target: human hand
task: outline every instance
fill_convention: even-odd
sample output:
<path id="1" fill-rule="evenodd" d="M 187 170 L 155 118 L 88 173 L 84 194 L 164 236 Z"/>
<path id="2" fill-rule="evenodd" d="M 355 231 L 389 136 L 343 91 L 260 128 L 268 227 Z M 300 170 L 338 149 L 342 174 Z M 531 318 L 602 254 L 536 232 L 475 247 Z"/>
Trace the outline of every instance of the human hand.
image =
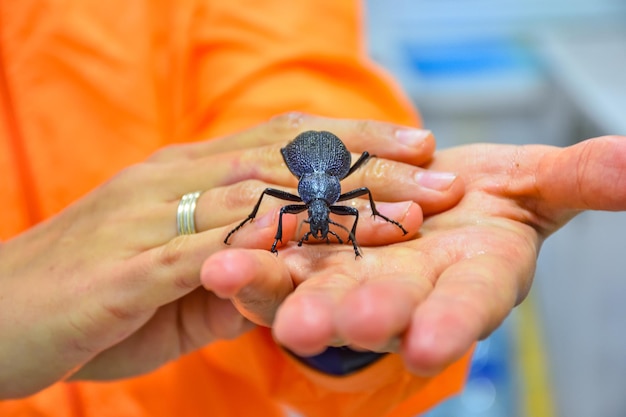
<path id="1" fill-rule="evenodd" d="M 201 288 L 200 269 L 206 257 L 225 248 L 223 241 L 232 224 L 245 217 L 267 184 L 293 188 L 297 182 L 284 165 L 278 149 L 302 130 L 332 130 L 356 153 L 364 150 L 419 166 L 429 161 L 434 150 L 434 139 L 426 132 L 382 123 L 326 119 L 292 113 L 243 132 L 219 140 L 173 146 L 158 152 L 146 162 L 130 167 L 53 218 L 0 246 L 0 364 L 0 399 L 28 395 L 67 376 L 77 379 L 111 379 L 143 373 L 217 339 L 235 337 L 253 326 L 230 303 Z M 406 228 L 414 232 L 421 226 L 423 212 L 434 213 L 452 206 L 463 193 L 461 184 L 441 187 L 450 178 L 404 164 L 375 158 L 345 182 L 354 188 L 365 180 L 376 196 L 397 204 L 380 204 L 380 211 L 403 222 Z M 232 247 L 262 248 L 273 242 L 279 203 L 269 201 L 257 219 L 238 232 Z M 181 195 L 203 189 L 196 211 L 197 234 L 176 237 L 176 209 Z M 359 224 L 363 245 L 389 227 L 366 217 Z M 284 219 L 285 236 L 295 234 L 296 219 Z M 392 182 L 408 190 L 396 195 L 389 192 Z M 400 234 L 387 237 L 386 243 L 404 238 Z"/>
<path id="2" fill-rule="evenodd" d="M 458 172 L 466 184 L 466 193 L 461 202 L 450 210 L 426 217 L 418 235 L 414 239 L 385 246 L 366 247 L 362 258 L 355 261 L 349 248 L 330 245 L 287 246 L 281 250 L 278 259 L 265 251 L 243 249 L 219 252 L 210 257 L 202 269 L 203 284 L 224 298 L 230 297 L 243 312 L 262 294 L 265 286 L 297 286 L 285 299 L 267 299 L 266 315 L 254 317 L 256 321 L 270 325 L 278 342 L 299 355 L 317 354 L 329 345 L 346 345 L 376 351 L 393 351 L 401 354 L 408 368 L 419 375 L 433 375 L 459 358 L 478 340 L 488 335 L 527 294 L 533 278 L 536 260 L 542 241 L 582 210 L 626 210 L 626 137 L 605 137 L 591 140 L 564 149 L 546 146 L 473 145 L 437 152 L 430 169 Z M 388 193 L 407 191 L 394 185 Z M 362 240 L 371 231 L 359 231 Z M 393 233 L 393 229 L 384 228 L 384 233 Z"/>

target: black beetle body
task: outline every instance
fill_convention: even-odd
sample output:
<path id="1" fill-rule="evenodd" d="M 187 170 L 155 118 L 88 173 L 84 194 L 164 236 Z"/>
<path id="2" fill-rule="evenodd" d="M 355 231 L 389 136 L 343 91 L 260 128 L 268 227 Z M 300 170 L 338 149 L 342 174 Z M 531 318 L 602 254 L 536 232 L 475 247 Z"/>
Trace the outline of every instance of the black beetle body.
<path id="1" fill-rule="evenodd" d="M 347 176 L 350 171 L 351 155 L 341 140 L 333 134 L 329 132 L 306 131 L 299 135 L 282 149 L 281 152 L 288 168 L 296 177 L 301 178 L 307 174 L 322 173 L 341 179 Z"/>
<path id="2" fill-rule="evenodd" d="M 227 245 L 231 235 L 256 216 L 263 196 L 267 194 L 285 200 L 305 203 L 288 205 L 281 207 L 277 232 L 270 252 L 277 253 L 276 247 L 279 241 L 282 242 L 282 217 L 285 213 L 296 214 L 308 209 L 308 218 L 305 222 L 310 224 L 310 231 L 306 232 L 298 243 L 299 246 L 311 236 L 329 241 L 329 234 L 335 236 L 339 243 L 343 243 L 342 239 L 328 227 L 332 224 L 344 229 L 348 232 L 356 257 L 361 256 L 355 236 L 359 213 L 356 208 L 333 204 L 368 194 L 372 213 L 399 227 L 405 235 L 407 232 L 400 223 L 390 219 L 378 212 L 369 189 L 364 187 L 341 194 L 340 181 L 351 174 L 371 157 L 366 151 L 351 167 L 351 155 L 341 140 L 332 133 L 324 131 L 307 131 L 300 134 L 280 151 L 288 168 L 298 179 L 298 196 L 281 190 L 270 188 L 264 190 L 250 215 L 229 233 L 224 241 Z M 352 228 L 349 232 L 344 226 L 333 221 L 329 217 L 330 213 L 356 216 Z"/>

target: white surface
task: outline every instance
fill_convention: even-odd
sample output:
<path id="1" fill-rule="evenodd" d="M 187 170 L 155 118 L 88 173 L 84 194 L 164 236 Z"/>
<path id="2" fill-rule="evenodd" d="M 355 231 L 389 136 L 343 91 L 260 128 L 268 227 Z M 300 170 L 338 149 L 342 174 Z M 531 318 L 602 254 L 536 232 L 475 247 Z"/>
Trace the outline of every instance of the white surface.
<path id="1" fill-rule="evenodd" d="M 626 24 L 621 28 L 596 28 L 596 30 L 551 32 L 545 36 L 543 44 L 543 55 L 553 79 L 576 105 L 579 110 L 600 132 L 626 135 Z"/>
<path id="2" fill-rule="evenodd" d="M 626 213 L 587 212 L 581 215 L 546 241 L 540 257 L 533 293 L 541 307 L 549 358 L 549 364 L 560 417 L 626 417 Z"/>

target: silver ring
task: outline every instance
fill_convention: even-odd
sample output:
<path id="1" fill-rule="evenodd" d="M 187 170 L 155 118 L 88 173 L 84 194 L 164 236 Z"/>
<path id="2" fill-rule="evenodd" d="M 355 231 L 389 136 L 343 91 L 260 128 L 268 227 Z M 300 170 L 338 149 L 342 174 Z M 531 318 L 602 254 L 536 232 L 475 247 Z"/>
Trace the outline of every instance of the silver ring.
<path id="1" fill-rule="evenodd" d="M 198 191 L 183 195 L 179 203 L 177 211 L 177 225 L 178 235 L 187 235 L 196 233 L 195 222 L 195 210 L 199 196 L 202 194 Z"/>

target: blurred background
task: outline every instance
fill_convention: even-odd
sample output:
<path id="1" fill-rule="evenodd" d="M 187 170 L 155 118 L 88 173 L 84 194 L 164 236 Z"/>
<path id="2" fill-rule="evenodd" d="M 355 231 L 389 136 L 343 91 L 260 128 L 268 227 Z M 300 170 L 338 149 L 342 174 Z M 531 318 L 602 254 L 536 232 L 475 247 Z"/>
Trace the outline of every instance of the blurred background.
<path id="1" fill-rule="evenodd" d="M 371 56 L 389 70 L 403 86 L 422 113 L 426 127 L 435 132 L 440 148 L 473 142 L 538 143 L 565 146 L 592 137 L 608 134 L 626 135 L 626 0 L 368 0 L 367 23 Z M 477 347 L 468 385 L 462 395 L 434 409 L 428 417 L 478 416 L 491 417 L 626 417 L 626 213 L 593 212 L 580 215 L 546 242 L 541 252 L 535 283 L 528 300 L 515 310 L 500 329 Z"/>

